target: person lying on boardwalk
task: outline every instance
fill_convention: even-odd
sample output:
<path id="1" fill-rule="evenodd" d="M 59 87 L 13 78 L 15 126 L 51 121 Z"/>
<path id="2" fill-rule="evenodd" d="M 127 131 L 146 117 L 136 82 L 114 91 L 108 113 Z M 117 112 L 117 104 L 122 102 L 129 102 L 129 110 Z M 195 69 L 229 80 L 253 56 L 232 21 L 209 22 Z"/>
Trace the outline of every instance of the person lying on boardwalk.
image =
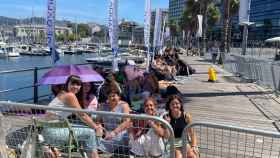
<path id="1" fill-rule="evenodd" d="M 167 138 L 168 136 L 168 131 L 167 131 L 157 122 L 156 122 L 149 120 L 145 121 L 139 120 L 135 120 L 131 122 L 133 123 L 131 130 L 130 128 L 129 136 L 130 140 L 129 139 L 130 153 L 131 157 L 159 157 L 163 156 L 165 147 L 164 148 L 163 138 Z M 153 116 L 158 116 L 157 109 L 157 103 L 155 99 L 151 97 L 148 97 L 144 102 L 144 110 L 145 114 Z"/>
<path id="2" fill-rule="evenodd" d="M 176 95 L 171 95 L 173 96 L 170 96 L 166 104 L 166 109 L 168 113 L 164 118 L 170 123 L 174 131 L 175 137 L 175 144 L 176 152 L 175 150 L 176 158 L 182 158 L 182 154 L 186 154 L 188 158 L 197 158 L 198 156 L 197 142 L 195 133 L 192 128 L 187 130 L 188 134 L 188 136 L 190 136 L 190 142 L 188 142 L 189 139 L 185 138 L 186 139 L 188 143 L 186 147 L 187 149 L 187 153 L 183 153 L 182 135 L 184 130 L 188 125 L 192 123 L 192 118 L 191 114 L 184 111 L 183 107 L 183 103 L 182 98 Z"/>
<path id="3" fill-rule="evenodd" d="M 71 125 L 75 135 L 79 142 L 79 144 L 83 144 L 83 147 L 89 158 L 98 158 L 97 148 L 96 141 L 96 132 L 100 133 L 102 130 L 102 126 L 92 121 L 91 117 L 84 113 L 75 113 L 88 127 L 80 125 L 74 124 Z M 66 84 L 64 89 L 61 89 L 54 99 L 49 103 L 49 107 L 56 107 L 69 108 L 82 109 L 82 108 L 77 98 L 82 99 L 82 89 L 81 91 L 82 82 L 79 76 L 73 76 L 68 77 Z M 69 128 L 53 128 L 43 128 L 42 134 L 47 144 L 56 144 L 58 141 L 60 146 L 62 143 L 67 144 L 67 140 L 69 133 Z M 72 114 L 68 112 L 58 111 L 48 111 L 47 115 L 51 117 L 56 116 L 61 119 L 68 119 L 66 118 Z"/>

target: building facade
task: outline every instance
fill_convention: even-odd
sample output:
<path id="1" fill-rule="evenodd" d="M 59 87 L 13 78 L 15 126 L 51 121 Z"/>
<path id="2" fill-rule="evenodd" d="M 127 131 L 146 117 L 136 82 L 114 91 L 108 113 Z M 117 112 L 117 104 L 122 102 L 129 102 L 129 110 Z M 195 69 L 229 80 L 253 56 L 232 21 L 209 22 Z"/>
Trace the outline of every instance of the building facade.
<path id="1" fill-rule="evenodd" d="M 162 8 L 160 8 L 161 16 L 161 22 L 163 25 L 164 18 L 169 16 L 169 12 L 168 9 Z M 151 25 L 152 27 L 155 26 L 156 12 L 156 10 L 153 10 L 151 13 Z M 168 22 L 168 18 L 167 21 L 165 22 Z"/>
<path id="2" fill-rule="evenodd" d="M 119 25 L 119 40 L 121 45 L 129 45 L 129 43 L 138 44 L 143 44 L 144 38 L 144 27 L 139 25 L 139 24 L 133 21 L 126 21 L 123 19 Z"/>
<path id="3" fill-rule="evenodd" d="M 253 24 L 249 26 L 248 31 L 248 40 L 251 41 L 263 41 L 269 38 L 280 36 L 280 1 L 278 0 L 251 0 L 250 15 L 250 20 Z M 243 32 L 243 27 L 239 25 L 239 23 L 238 12 L 235 17 L 234 15 L 231 20 L 232 24 L 231 29 L 232 42 L 234 43 L 238 43 L 242 42 Z M 222 36 L 221 31 L 222 33 L 223 25 L 223 5 L 220 5 L 220 10 L 222 14 L 220 23 L 215 27 L 215 34 L 220 34 L 220 38 Z"/>
<path id="4" fill-rule="evenodd" d="M 16 37 L 20 38 L 29 37 L 33 37 L 46 36 L 47 28 L 46 30 L 46 25 L 17 25 L 15 26 L 14 27 L 14 32 Z M 72 34 L 72 29 L 67 27 L 62 27 L 56 26 L 55 29 L 55 31 L 57 35 L 66 34 Z"/>
<path id="5" fill-rule="evenodd" d="M 174 22 L 179 22 L 180 19 L 183 13 L 185 6 L 187 0 L 169 0 L 169 20 L 176 21 Z"/>
<path id="6" fill-rule="evenodd" d="M 280 1 L 278 0 L 252 0 L 251 3 L 250 17 L 250 21 L 255 23 L 254 25 L 250 26 L 249 31 L 249 40 L 257 39 L 260 40 L 264 40 L 268 38 L 279 36 L 280 36 Z"/>

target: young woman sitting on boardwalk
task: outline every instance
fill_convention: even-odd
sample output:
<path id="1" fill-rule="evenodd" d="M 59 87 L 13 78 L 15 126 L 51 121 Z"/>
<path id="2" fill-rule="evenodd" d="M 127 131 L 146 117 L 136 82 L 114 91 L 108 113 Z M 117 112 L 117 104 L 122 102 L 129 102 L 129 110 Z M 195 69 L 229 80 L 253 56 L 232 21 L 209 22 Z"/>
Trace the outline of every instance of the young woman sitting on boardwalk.
<path id="1" fill-rule="evenodd" d="M 95 86 L 92 82 L 86 82 L 84 83 L 83 84 L 83 105 L 84 103 L 83 108 L 86 109 L 96 111 L 98 108 L 98 101 L 96 95 L 97 88 Z"/>
<path id="2" fill-rule="evenodd" d="M 164 145 L 163 138 L 167 138 L 168 136 L 168 131 L 167 131 L 157 122 L 156 122 L 149 120 L 145 121 L 139 120 L 135 120 L 131 129 L 130 130 L 129 139 L 130 137 L 129 144 L 130 148 L 131 146 L 130 153 L 130 154 L 132 158 L 137 157 L 159 157 L 163 156 L 164 152 Z M 144 102 L 144 110 L 145 114 L 153 116 L 158 116 L 157 109 L 157 103 L 155 99 L 151 97 L 148 97 Z"/>
<path id="3" fill-rule="evenodd" d="M 91 158 L 98 158 L 97 148 L 96 141 L 96 132 L 102 132 L 102 127 L 96 123 L 92 121 L 91 117 L 84 113 L 75 113 L 88 127 L 80 125 L 74 124 L 71 125 L 75 135 L 79 143 L 83 145 L 83 148 L 87 154 Z M 69 77 L 68 78 L 64 89 L 60 90 L 56 96 L 49 104 L 49 106 L 54 107 L 82 109 L 82 108 L 78 100 L 81 99 L 82 101 L 82 89 L 81 91 L 82 83 L 80 77 L 74 75 Z M 47 144 L 55 144 L 60 143 L 57 145 L 67 144 L 69 133 L 69 128 L 53 128 L 43 128 L 42 134 Z M 63 120 L 67 118 L 72 113 L 61 111 L 48 111 L 49 117 L 54 115 Z"/>
<path id="4" fill-rule="evenodd" d="M 130 124 L 130 119 L 126 118 L 122 118 L 114 116 L 105 116 L 101 118 L 100 118 L 106 131 L 104 139 L 102 139 L 99 147 L 97 148 L 103 151 L 111 153 L 116 152 L 120 152 L 122 153 L 127 151 L 129 149 L 125 148 L 128 144 L 128 136 L 127 129 L 129 128 Z M 116 86 L 112 85 L 111 86 L 110 92 L 108 95 L 107 93 L 108 97 L 107 103 L 101 106 L 100 109 L 102 111 L 112 112 L 116 113 L 120 113 L 129 114 L 130 110 L 129 105 L 125 102 L 121 100 L 121 94 L 119 90 Z"/>
<path id="5" fill-rule="evenodd" d="M 183 107 L 183 103 L 182 99 L 178 96 L 177 95 L 173 95 L 171 96 L 170 96 L 166 104 L 166 109 L 168 113 L 164 118 L 170 123 L 174 131 L 175 137 L 176 158 L 182 158 L 183 151 L 182 136 L 184 130 L 186 126 L 192 123 L 192 118 L 191 114 L 184 111 Z M 190 138 L 190 142 L 188 142 L 189 138 L 188 140 L 186 137 L 188 143 L 186 147 L 187 149 L 187 154 L 186 152 L 188 158 L 197 158 L 198 152 L 197 145 L 196 136 L 193 130 L 194 129 L 188 129 L 187 131 Z"/>

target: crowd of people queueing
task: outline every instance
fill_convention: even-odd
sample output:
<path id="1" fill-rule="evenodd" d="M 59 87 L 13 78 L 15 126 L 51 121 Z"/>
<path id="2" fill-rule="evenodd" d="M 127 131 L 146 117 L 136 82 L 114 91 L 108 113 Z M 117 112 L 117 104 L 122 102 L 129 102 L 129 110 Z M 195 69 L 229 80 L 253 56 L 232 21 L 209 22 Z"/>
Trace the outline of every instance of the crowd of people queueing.
<path id="1" fill-rule="evenodd" d="M 105 83 L 99 87 L 93 83 L 83 83 L 79 76 L 70 76 L 64 85 L 53 85 L 52 90 L 55 97 L 49 104 L 49 106 L 62 107 L 80 109 L 87 109 L 93 111 L 103 111 L 127 114 L 131 113 L 136 114 L 143 114 L 161 117 L 168 121 L 173 129 L 175 137 L 176 158 L 181 158 L 185 153 L 189 157 L 198 157 L 198 152 L 195 132 L 191 129 L 187 130 L 189 137 L 187 147 L 187 153 L 183 152 L 182 135 L 184 128 L 192 122 L 192 118 L 191 114 L 185 111 L 183 105 L 182 95 L 178 89 L 173 85 L 168 85 L 163 88 L 159 83 L 163 80 L 172 80 L 176 79 L 176 75 L 190 75 L 196 71 L 183 62 L 176 53 L 176 49 L 167 49 L 163 56 L 156 56 L 151 68 L 151 72 L 147 73 L 137 68 L 133 62 L 129 63 L 117 73 L 110 73 L 106 74 L 100 67 L 95 70 L 105 77 Z M 133 120 L 128 118 L 120 118 L 112 116 L 100 117 L 92 116 L 86 113 L 81 112 L 73 114 L 61 111 L 59 112 L 48 111 L 47 115 L 56 115 L 60 118 L 72 120 L 80 120 L 82 123 L 72 122 L 71 126 L 79 142 L 89 158 L 99 158 L 99 151 L 113 153 L 122 153 L 131 157 L 163 157 L 165 146 L 164 141 L 170 137 L 169 131 L 158 122 Z M 47 128 L 42 131 L 42 134 L 45 138 L 47 144 L 52 144 L 55 142 L 66 143 L 66 139 L 68 134 L 67 129 L 61 128 Z M 156 144 L 152 144 L 150 138 L 148 141 L 147 136 L 155 140 Z"/>

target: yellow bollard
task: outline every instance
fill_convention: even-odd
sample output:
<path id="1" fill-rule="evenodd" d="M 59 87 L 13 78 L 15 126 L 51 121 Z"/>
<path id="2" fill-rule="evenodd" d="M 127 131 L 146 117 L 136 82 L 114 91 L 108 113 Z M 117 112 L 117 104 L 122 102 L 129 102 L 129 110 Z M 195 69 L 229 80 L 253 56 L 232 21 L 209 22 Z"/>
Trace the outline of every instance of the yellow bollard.
<path id="1" fill-rule="evenodd" d="M 211 66 L 208 70 L 208 75 L 209 77 L 208 81 L 211 82 L 216 82 L 217 78 L 217 74 L 215 69 L 212 67 Z"/>

